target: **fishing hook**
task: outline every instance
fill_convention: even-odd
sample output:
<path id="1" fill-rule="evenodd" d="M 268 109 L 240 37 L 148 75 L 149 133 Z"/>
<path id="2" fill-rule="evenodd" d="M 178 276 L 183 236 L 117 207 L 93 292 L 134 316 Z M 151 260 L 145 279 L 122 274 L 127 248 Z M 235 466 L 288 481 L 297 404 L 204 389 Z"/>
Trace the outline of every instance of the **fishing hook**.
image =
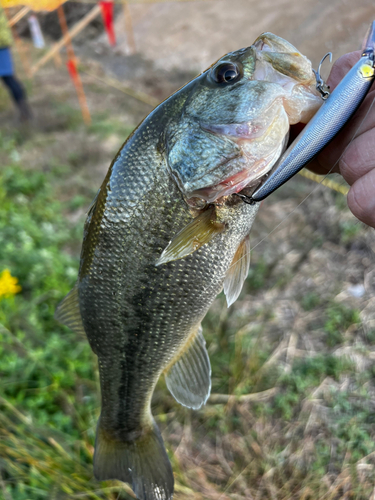
<path id="1" fill-rule="evenodd" d="M 245 204 L 254 205 L 256 202 L 250 197 L 243 194 L 237 193 L 232 193 L 240 197 Z"/>
<path id="2" fill-rule="evenodd" d="M 313 68 L 313 70 L 316 80 L 316 88 L 319 92 L 320 93 L 323 100 L 326 100 L 330 94 L 329 89 L 329 87 L 322 78 L 320 73 L 322 64 L 327 57 L 329 56 L 329 60 L 331 64 L 332 62 L 332 53 L 328 52 L 321 60 L 319 64 L 318 69 L 316 72 Z"/>

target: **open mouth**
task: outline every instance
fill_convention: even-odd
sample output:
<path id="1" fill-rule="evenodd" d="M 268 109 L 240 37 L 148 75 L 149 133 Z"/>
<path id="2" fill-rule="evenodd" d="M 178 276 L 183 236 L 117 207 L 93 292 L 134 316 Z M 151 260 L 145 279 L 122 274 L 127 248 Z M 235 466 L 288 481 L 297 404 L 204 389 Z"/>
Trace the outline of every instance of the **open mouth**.
<path id="1" fill-rule="evenodd" d="M 251 76 L 252 83 L 258 92 L 255 97 L 251 93 L 253 101 L 247 111 L 239 116 L 246 116 L 252 119 L 238 123 L 214 124 L 200 123 L 201 128 L 211 134 L 225 138 L 237 145 L 235 156 L 225 158 L 224 155 L 198 178 L 181 182 L 182 188 L 188 202 L 196 203 L 197 198 L 206 203 L 212 203 L 221 198 L 258 185 L 277 163 L 287 146 L 289 136 L 310 120 L 322 103 L 320 96 L 315 88 L 315 78 L 311 68 L 311 63 L 291 45 L 284 41 L 280 44 L 279 39 L 269 33 L 255 41 L 256 57 L 256 65 Z"/>
<path id="2" fill-rule="evenodd" d="M 187 198 L 203 198 L 206 202 L 211 203 L 224 196 L 239 192 L 249 186 L 269 172 L 277 161 L 285 149 L 287 143 L 289 131 L 289 123 L 287 115 L 283 107 L 280 104 L 278 111 L 262 130 L 258 127 L 254 130 L 250 124 L 244 124 L 228 126 L 223 126 L 222 131 L 218 125 L 208 130 L 212 133 L 223 133 L 230 139 L 237 143 L 241 150 L 241 161 L 230 160 L 224 169 L 228 172 L 228 167 L 232 166 L 232 173 L 216 184 L 193 190 L 187 194 Z"/>
<path id="3" fill-rule="evenodd" d="M 284 150 L 286 141 L 285 139 L 276 151 L 272 153 L 269 157 L 263 158 L 253 163 L 251 169 L 245 169 L 225 179 L 217 185 L 211 186 L 196 190 L 188 194 L 188 198 L 203 198 L 206 202 L 211 203 L 224 196 L 240 192 L 245 188 L 250 186 L 256 181 L 262 177 L 270 171 Z"/>

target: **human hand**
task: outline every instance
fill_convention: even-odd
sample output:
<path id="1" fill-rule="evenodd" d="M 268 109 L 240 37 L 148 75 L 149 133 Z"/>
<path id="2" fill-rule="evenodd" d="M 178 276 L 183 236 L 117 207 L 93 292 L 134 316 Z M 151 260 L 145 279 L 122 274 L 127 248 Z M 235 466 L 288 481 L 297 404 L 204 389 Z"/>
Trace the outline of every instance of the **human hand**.
<path id="1" fill-rule="evenodd" d="M 358 219 L 375 228 L 375 102 L 375 83 L 359 109 L 343 129 L 325 149 L 308 165 L 309 169 L 319 174 L 325 174 L 331 171 L 340 173 L 351 187 L 347 199 L 349 208 Z M 335 88 L 345 75 L 360 58 L 361 51 L 356 51 L 345 55 L 338 59 L 333 66 L 327 82 L 331 90 Z"/>

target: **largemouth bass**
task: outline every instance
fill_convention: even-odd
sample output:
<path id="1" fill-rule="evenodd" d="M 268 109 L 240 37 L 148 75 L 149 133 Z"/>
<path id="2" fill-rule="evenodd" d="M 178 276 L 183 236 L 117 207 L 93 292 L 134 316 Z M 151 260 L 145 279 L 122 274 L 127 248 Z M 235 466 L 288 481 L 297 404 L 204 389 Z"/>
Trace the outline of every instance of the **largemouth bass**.
<path id="1" fill-rule="evenodd" d="M 94 474 L 98 480 L 115 479 L 131 483 L 137 498 L 144 500 L 169 500 L 173 494 L 173 474 L 160 433 L 151 414 L 150 403 L 157 380 L 163 372 L 168 388 L 177 401 L 188 407 L 197 409 L 206 402 L 210 392 L 210 364 L 200 324 L 216 295 L 224 288 L 229 306 L 238 297 L 249 268 L 249 233 L 259 205 L 247 205 L 235 194 L 251 189 L 272 167 L 286 146 L 290 124 L 308 121 L 321 104 L 310 62 L 289 43 L 267 32 L 260 36 L 252 46 L 226 55 L 162 103 L 146 117 L 118 152 L 89 211 L 85 225 L 78 283 L 57 308 L 56 318 L 74 330 L 86 334 L 93 351 L 98 356 L 102 402 L 94 456 Z"/>

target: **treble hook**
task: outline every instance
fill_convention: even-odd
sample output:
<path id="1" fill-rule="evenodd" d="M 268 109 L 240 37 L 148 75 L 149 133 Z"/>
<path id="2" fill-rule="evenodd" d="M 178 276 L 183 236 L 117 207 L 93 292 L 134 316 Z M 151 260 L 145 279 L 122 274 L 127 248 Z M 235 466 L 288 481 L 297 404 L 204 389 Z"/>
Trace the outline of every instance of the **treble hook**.
<path id="1" fill-rule="evenodd" d="M 321 67 L 323 62 L 329 55 L 330 64 L 332 61 L 332 53 L 328 52 L 321 60 L 319 64 L 318 69 L 316 72 L 313 68 L 313 70 L 316 80 L 316 88 L 319 92 L 320 93 L 323 100 L 326 100 L 330 94 L 329 89 L 329 87 L 322 78 L 320 74 Z"/>

